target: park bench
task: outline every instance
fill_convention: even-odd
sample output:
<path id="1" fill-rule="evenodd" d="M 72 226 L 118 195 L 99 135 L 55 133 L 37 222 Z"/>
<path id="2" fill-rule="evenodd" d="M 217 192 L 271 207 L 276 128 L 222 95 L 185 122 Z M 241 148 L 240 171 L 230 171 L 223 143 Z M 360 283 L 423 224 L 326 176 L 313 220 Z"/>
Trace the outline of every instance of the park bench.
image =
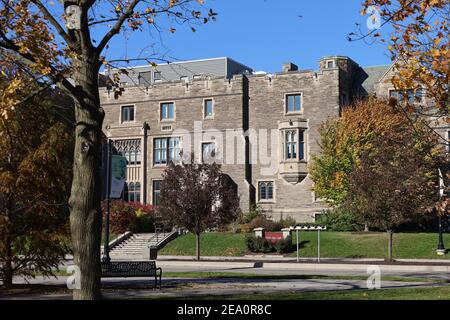
<path id="1" fill-rule="evenodd" d="M 105 278 L 118 277 L 154 277 L 154 288 L 158 287 L 158 277 L 159 279 L 159 288 L 161 288 L 161 283 L 162 269 L 156 267 L 156 261 L 112 261 L 110 262 L 102 262 L 101 267 L 101 277 Z"/>

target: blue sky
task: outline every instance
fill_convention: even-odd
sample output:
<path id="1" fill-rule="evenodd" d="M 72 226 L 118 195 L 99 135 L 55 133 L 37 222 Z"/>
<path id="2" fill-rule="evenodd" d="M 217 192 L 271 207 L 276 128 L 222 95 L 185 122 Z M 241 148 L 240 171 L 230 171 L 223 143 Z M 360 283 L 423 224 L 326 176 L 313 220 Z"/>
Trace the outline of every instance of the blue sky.
<path id="1" fill-rule="evenodd" d="M 143 46 L 158 42 L 161 36 L 162 44 L 158 48 L 158 52 L 170 59 L 188 60 L 228 56 L 257 70 L 272 72 L 280 71 L 282 62 L 292 61 L 302 69 L 317 69 L 319 58 L 329 55 L 347 55 L 364 67 L 390 63 L 386 45 L 378 44 L 369 45 L 363 41 L 348 42 L 345 35 L 356 30 L 355 22 L 360 22 L 364 28 L 367 17 L 360 16 L 360 1 L 348 0 L 208 0 L 204 2 L 218 13 L 217 21 L 198 27 L 195 34 L 188 27 L 178 26 L 176 34 L 165 33 L 158 35 L 148 33 L 135 33 L 126 41 L 122 36 L 118 36 L 110 47 L 114 49 L 114 55 L 133 57 L 140 53 Z M 113 57 L 111 49 L 109 49 L 108 57 Z"/>

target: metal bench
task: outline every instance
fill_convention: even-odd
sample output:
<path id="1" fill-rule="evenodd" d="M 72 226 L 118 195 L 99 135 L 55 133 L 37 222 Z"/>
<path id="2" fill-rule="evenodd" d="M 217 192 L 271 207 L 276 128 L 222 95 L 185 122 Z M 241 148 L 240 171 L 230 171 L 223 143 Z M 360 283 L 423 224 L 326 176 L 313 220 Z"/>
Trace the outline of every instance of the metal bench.
<path id="1" fill-rule="evenodd" d="M 108 277 L 126 277 L 124 278 L 133 277 L 154 277 L 154 288 L 158 287 L 158 277 L 159 279 L 159 287 L 161 290 L 161 283 L 162 269 L 156 267 L 156 261 L 113 261 L 111 262 L 101 262 L 101 277 L 107 278 Z"/>

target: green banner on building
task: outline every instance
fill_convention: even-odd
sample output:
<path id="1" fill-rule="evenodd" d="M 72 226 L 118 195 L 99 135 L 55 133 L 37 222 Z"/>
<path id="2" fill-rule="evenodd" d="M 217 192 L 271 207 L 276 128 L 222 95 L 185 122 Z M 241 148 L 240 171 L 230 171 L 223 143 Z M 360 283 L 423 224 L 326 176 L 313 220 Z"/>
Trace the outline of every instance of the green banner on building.
<path id="1" fill-rule="evenodd" d="M 127 161 L 125 157 L 118 155 L 111 155 L 111 181 L 110 198 L 120 198 L 122 193 L 126 178 Z"/>

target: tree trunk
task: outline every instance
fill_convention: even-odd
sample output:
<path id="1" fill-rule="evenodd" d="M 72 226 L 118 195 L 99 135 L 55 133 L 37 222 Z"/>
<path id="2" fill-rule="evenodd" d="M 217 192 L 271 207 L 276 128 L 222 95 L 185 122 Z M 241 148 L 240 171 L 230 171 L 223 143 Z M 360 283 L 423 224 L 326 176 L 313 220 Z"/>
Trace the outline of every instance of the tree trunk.
<path id="1" fill-rule="evenodd" d="M 92 300 L 101 298 L 100 265 L 100 254 L 102 219 L 101 210 L 101 191 L 102 185 L 99 167 L 101 159 L 101 133 L 104 114 L 100 106 L 98 87 L 98 68 L 93 60 L 86 59 L 82 61 L 74 61 L 74 79 L 78 89 L 75 104 L 75 114 L 76 118 L 75 141 L 72 188 L 69 201 L 70 209 L 70 219 L 72 242 L 74 257 L 74 264 L 79 268 L 80 276 L 80 283 L 73 293 L 73 298 L 77 300 Z"/>
<path id="2" fill-rule="evenodd" d="M 393 259 L 393 232 L 392 230 L 388 230 L 388 261 L 392 261 Z"/>
<path id="3" fill-rule="evenodd" d="M 200 259 L 200 234 L 196 234 L 196 260 L 199 261 Z"/>

